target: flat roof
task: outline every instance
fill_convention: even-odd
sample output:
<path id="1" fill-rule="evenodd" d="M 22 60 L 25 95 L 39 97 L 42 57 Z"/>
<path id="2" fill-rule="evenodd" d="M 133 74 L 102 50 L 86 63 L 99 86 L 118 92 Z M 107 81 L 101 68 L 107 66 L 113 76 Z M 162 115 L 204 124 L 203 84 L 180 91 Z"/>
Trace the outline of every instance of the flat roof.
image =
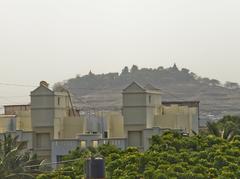
<path id="1" fill-rule="evenodd" d="M 32 105 L 28 104 L 21 104 L 19 105 L 2 105 L 5 107 L 12 107 L 25 106 L 29 106 L 30 107 Z"/>
<path id="2" fill-rule="evenodd" d="M 182 105 L 191 106 L 189 107 L 194 106 L 199 106 L 200 102 L 201 101 L 162 101 L 162 104 L 167 106 L 177 104 L 177 105 L 181 105 L 184 106 Z"/>
<path id="3" fill-rule="evenodd" d="M 0 117 L 3 118 L 16 117 L 16 115 L 7 115 L 1 114 Z"/>
<path id="4" fill-rule="evenodd" d="M 200 101 L 162 101 L 162 103 L 167 103 L 165 104 L 172 103 L 180 104 L 185 103 L 200 103 Z"/>

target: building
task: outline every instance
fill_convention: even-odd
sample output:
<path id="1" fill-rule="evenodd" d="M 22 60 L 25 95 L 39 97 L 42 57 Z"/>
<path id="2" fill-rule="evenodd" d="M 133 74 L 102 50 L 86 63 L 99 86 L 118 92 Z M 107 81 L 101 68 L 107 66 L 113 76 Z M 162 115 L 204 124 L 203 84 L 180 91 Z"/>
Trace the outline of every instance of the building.
<path id="1" fill-rule="evenodd" d="M 39 159 L 44 159 L 55 162 L 59 160 L 61 156 L 66 154 L 77 146 L 84 147 L 92 146 L 95 147 L 106 142 L 106 138 L 110 136 L 115 138 L 123 136 L 123 127 L 118 127 L 123 125 L 123 118 L 118 113 L 110 112 L 102 112 L 90 115 L 88 114 L 80 116 L 79 111 L 74 108 L 72 104 L 70 95 L 68 91 L 63 89 L 59 91 L 51 90 L 46 82 L 42 81 L 39 86 L 31 92 L 31 104 L 27 105 L 12 105 L 4 106 L 4 115 L 0 115 L 0 138 L 2 138 L 5 133 L 11 134 L 13 136 L 19 135 L 18 141 L 22 141 L 27 142 L 27 148 L 38 155 Z M 109 139 L 109 143 L 118 145 L 119 147 L 123 148 L 123 143 L 118 141 L 114 144 L 115 141 Z"/>
<path id="2" fill-rule="evenodd" d="M 67 91 L 56 91 L 50 90 L 46 82 L 42 81 L 37 89 L 31 92 L 31 119 L 33 135 L 33 151 L 37 153 L 40 158 L 51 160 L 51 141 L 54 139 L 72 137 L 74 137 L 73 133 L 82 132 L 82 122 L 78 114 L 75 115 L 75 111 L 73 108 L 69 94 Z"/>
<path id="3" fill-rule="evenodd" d="M 148 150 L 151 141 L 152 136 L 161 134 L 164 130 L 170 129 L 177 130 L 190 135 L 192 134 L 192 131 L 198 133 L 199 109 L 199 101 L 176 101 L 162 102 L 161 98 L 161 94 L 160 90 L 150 85 L 143 87 L 134 82 L 123 90 L 123 104 L 122 111 L 124 119 L 124 134 L 127 139 L 128 146 L 134 146 L 139 148 L 143 150 Z"/>
<path id="4" fill-rule="evenodd" d="M 39 158 L 48 160 L 54 163 L 60 161 L 64 155 L 67 155 L 69 151 L 75 149 L 76 147 L 85 148 L 90 146 L 93 147 L 104 144 L 109 144 L 116 145 L 118 148 L 125 149 L 130 146 L 137 147 L 142 150 L 147 150 L 151 143 L 151 137 L 154 135 L 160 135 L 165 131 L 169 129 L 173 129 L 183 133 L 191 135 L 193 131 L 198 133 L 199 110 L 199 101 L 170 101 L 164 102 L 161 98 L 161 91 L 151 85 L 144 87 L 134 82 L 122 91 L 123 100 L 122 111 L 102 111 L 80 115 L 79 111 L 74 109 L 69 92 L 63 89 L 57 91 L 51 90 L 46 82 L 42 81 L 39 86 L 31 92 L 31 105 L 19 105 L 5 106 L 5 114 L 0 116 L 0 138 L 2 138 L 4 133 L 8 133 L 14 136 L 19 135 L 19 141 L 23 141 L 27 143 L 27 148 L 37 154 Z"/>
<path id="5" fill-rule="evenodd" d="M 18 112 L 30 111 L 31 107 L 30 105 L 5 105 L 4 108 L 4 113 L 7 115 L 14 115 Z"/>

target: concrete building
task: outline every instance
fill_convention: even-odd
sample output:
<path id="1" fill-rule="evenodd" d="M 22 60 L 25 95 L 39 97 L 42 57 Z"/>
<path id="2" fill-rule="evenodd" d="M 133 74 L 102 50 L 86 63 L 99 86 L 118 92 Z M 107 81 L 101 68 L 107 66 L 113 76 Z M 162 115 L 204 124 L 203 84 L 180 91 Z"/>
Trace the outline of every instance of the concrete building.
<path id="1" fill-rule="evenodd" d="M 173 129 L 191 135 L 193 130 L 198 133 L 199 101 L 173 101 L 163 102 L 161 98 L 161 94 L 160 90 L 150 85 L 143 87 L 135 82 L 131 84 L 123 90 L 123 104 L 121 112 L 105 111 L 90 113 L 82 115 L 73 107 L 70 95 L 68 91 L 64 90 L 57 91 L 51 90 L 46 82 L 41 81 L 39 87 L 31 92 L 31 105 L 19 105 L 5 106 L 5 114 L 0 116 L 0 138 L 2 138 L 4 133 L 8 133 L 14 136 L 19 135 L 19 141 L 25 141 L 27 144 L 27 148 L 37 154 L 40 159 L 47 159 L 53 162 L 57 162 L 61 160 L 63 156 L 68 154 L 69 151 L 78 147 L 83 148 L 90 147 L 96 147 L 103 144 L 112 144 L 117 146 L 118 148 L 125 149 L 130 146 L 135 146 L 142 150 L 147 150 L 151 144 L 151 137 L 154 135 L 160 135 L 168 129 Z"/>
<path id="2" fill-rule="evenodd" d="M 31 107 L 30 105 L 5 105 L 4 108 L 4 113 L 7 115 L 15 115 L 17 111 L 18 112 L 30 111 Z"/>
<path id="3" fill-rule="evenodd" d="M 12 127 L 12 129 L 28 131 L 32 131 L 31 116 L 31 106 L 29 105 L 5 105 L 4 108 L 4 115 L 1 117 L 14 116 L 16 125 Z M 0 125 L 5 123 L 1 120 L 3 122 Z"/>
<path id="4" fill-rule="evenodd" d="M 34 152 L 36 152 L 40 158 L 51 159 L 51 141 L 54 139 L 70 137 L 74 137 L 74 135 L 70 135 L 75 132 L 81 131 L 81 121 L 79 117 L 74 116 L 74 110 L 71 103 L 71 100 L 67 91 L 56 91 L 50 90 L 46 82 L 42 81 L 37 89 L 31 92 L 31 115 L 32 131 L 34 131 L 33 137 L 34 139 Z M 69 125 L 73 126 L 70 130 Z M 67 126 L 66 124 L 66 120 L 68 120 Z"/>
<path id="5" fill-rule="evenodd" d="M 80 116 L 79 112 L 73 106 L 69 92 L 65 90 L 55 91 L 51 90 L 46 82 L 42 81 L 39 86 L 31 92 L 31 104 L 27 105 L 12 105 L 4 106 L 4 115 L 0 115 L 0 138 L 2 138 L 5 133 L 11 134 L 13 137 L 17 135 L 19 136 L 19 141 L 27 142 L 27 148 L 38 155 L 39 159 L 46 159 L 53 162 L 57 162 L 61 157 L 62 155 L 66 155 L 70 149 L 73 149 L 77 146 L 84 148 L 89 146 L 96 147 L 99 145 L 109 143 L 117 145 L 121 148 L 125 148 L 125 141 L 120 139 L 123 135 L 123 119 L 118 113 L 110 112 L 104 112 Z M 107 136 L 111 136 L 110 140 L 106 141 Z M 114 137 L 118 140 L 113 140 Z"/>
<path id="6" fill-rule="evenodd" d="M 10 132 L 15 130 L 16 128 L 16 115 L 0 115 L 0 133 Z"/>
<path id="7" fill-rule="evenodd" d="M 150 141 L 152 136 L 158 134 L 167 129 L 172 129 L 184 132 L 184 133 L 192 135 L 192 131 L 198 133 L 199 113 L 199 101 L 176 101 L 162 102 L 160 90 L 150 85 L 143 87 L 134 82 L 127 87 L 127 88 L 123 90 L 123 106 L 122 111 L 124 119 L 124 134 L 128 142 L 128 146 L 134 146 L 144 150 L 148 149 Z"/>

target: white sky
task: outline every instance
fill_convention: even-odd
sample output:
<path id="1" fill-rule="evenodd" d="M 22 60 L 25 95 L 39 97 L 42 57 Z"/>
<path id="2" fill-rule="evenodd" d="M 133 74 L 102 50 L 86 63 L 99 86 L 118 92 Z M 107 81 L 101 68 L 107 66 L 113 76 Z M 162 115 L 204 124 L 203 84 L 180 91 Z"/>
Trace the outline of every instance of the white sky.
<path id="1" fill-rule="evenodd" d="M 117 0 L 0 0 L 0 82 L 37 85 L 41 79 L 52 83 L 74 77 L 78 74 L 87 74 L 91 68 L 94 73 L 119 72 L 126 65 L 136 64 L 140 67 L 146 67 L 171 66 L 175 61 L 180 67 L 185 67 L 201 76 L 219 79 L 221 81 L 231 81 L 240 82 L 240 74 L 239 70 L 240 62 L 240 0 Z M 25 102 L 28 98 L 18 96 L 27 96 L 31 88 L 24 88 L 0 86 L 0 104 Z"/>

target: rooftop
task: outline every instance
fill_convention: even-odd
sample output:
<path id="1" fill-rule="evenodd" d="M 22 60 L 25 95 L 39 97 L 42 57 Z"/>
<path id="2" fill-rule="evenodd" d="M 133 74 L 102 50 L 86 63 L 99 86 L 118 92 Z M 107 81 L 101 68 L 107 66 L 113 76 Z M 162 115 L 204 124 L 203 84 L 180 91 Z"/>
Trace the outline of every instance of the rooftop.
<path id="1" fill-rule="evenodd" d="M 162 101 L 162 104 L 166 106 L 168 106 L 176 104 L 182 106 L 180 105 L 184 106 L 195 107 L 197 106 L 198 107 L 200 103 L 200 101 Z"/>

